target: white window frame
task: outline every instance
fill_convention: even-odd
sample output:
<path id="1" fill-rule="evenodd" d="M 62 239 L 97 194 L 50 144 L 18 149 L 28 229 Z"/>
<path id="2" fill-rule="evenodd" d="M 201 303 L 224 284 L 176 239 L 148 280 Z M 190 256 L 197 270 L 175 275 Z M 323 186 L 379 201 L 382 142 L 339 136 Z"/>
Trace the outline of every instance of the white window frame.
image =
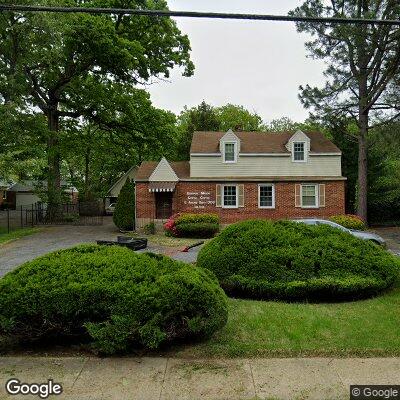
<path id="1" fill-rule="evenodd" d="M 233 141 L 226 141 L 228 142 L 223 142 L 223 162 L 227 164 L 237 163 L 237 142 Z M 226 160 L 226 152 L 225 154 L 227 144 L 233 144 L 234 146 L 234 160 Z"/>
<path id="2" fill-rule="evenodd" d="M 275 209 L 275 184 L 265 183 L 258 185 L 258 208 L 263 209 Z M 261 206 L 261 187 L 267 187 L 265 186 L 272 187 L 272 206 Z"/>
<path id="3" fill-rule="evenodd" d="M 221 204 L 222 202 L 222 208 L 231 209 L 235 209 L 239 208 L 239 190 L 238 185 L 230 184 L 224 184 L 226 185 L 221 185 L 221 195 L 222 199 Z M 236 205 L 232 206 L 233 205 L 225 205 L 225 187 L 235 187 L 236 189 Z"/>
<path id="4" fill-rule="evenodd" d="M 307 162 L 307 143 L 304 141 L 294 141 L 292 145 L 292 162 L 298 163 L 302 163 Z M 303 154 L 304 157 L 303 160 L 295 160 L 295 145 L 297 144 L 303 144 L 304 151 Z"/>
<path id="5" fill-rule="evenodd" d="M 319 207 L 319 185 L 317 184 L 302 184 L 301 187 L 301 207 L 305 209 L 318 209 Z M 311 206 L 307 205 L 303 205 L 303 188 L 305 187 L 314 187 L 315 189 L 315 205 Z"/>

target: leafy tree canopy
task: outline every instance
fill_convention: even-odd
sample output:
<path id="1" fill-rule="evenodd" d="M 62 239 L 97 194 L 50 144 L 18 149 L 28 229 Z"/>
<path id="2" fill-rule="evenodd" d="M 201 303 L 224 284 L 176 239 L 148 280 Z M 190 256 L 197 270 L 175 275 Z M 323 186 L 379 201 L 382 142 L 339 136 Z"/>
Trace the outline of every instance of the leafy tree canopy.
<path id="1" fill-rule="evenodd" d="M 186 106 L 178 118 L 178 126 L 180 134 L 179 145 L 177 153 L 177 157 L 181 159 L 188 159 L 193 133 L 196 131 L 226 131 L 230 129 L 248 131 L 263 131 L 264 127 L 262 119 L 257 113 L 246 110 L 243 106 L 230 104 L 219 107 L 214 107 L 203 101 L 200 105 L 189 109 Z"/>
<path id="2" fill-rule="evenodd" d="M 171 69 L 175 66 L 181 67 L 184 75 L 192 75 L 194 67 L 189 57 L 190 45 L 188 38 L 180 32 L 174 21 L 169 18 L 156 18 L 144 16 L 102 15 L 78 14 L 26 13 L 4 12 L 0 21 L 0 54 L 0 104 L 14 103 L 21 110 L 40 111 L 47 121 L 46 146 L 48 164 L 49 198 L 56 201 L 60 183 L 60 168 L 62 155 L 60 149 L 60 126 L 67 118 L 84 118 L 90 121 L 115 126 L 115 121 L 110 120 L 115 113 L 114 102 L 115 96 L 107 96 L 118 86 L 125 89 L 148 81 L 153 77 L 168 77 Z M 122 3 L 118 0 L 92 0 L 88 1 L 62 0 L 56 5 L 65 6 L 82 6 L 144 8 L 149 9 L 168 9 L 165 0 L 127 0 Z M 45 0 L 40 5 L 51 4 Z"/>

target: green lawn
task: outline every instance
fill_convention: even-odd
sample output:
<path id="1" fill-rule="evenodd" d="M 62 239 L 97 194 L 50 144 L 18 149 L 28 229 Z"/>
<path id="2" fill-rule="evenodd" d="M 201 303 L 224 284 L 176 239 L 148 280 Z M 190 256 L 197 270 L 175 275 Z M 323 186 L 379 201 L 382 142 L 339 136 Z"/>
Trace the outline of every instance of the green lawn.
<path id="1" fill-rule="evenodd" d="M 7 243 L 14 240 L 39 232 L 41 230 L 38 228 L 20 228 L 9 233 L 8 234 L 6 229 L 0 228 L 0 245 L 3 244 Z"/>
<path id="2" fill-rule="evenodd" d="M 190 346 L 175 348 L 178 356 L 199 357 L 203 356 L 240 357 L 343 356 L 400 356 L 400 286 L 388 293 L 373 299 L 349 303 L 329 304 L 291 304 L 280 302 L 267 302 L 230 299 L 229 304 L 229 320 L 227 325 L 209 341 Z"/>

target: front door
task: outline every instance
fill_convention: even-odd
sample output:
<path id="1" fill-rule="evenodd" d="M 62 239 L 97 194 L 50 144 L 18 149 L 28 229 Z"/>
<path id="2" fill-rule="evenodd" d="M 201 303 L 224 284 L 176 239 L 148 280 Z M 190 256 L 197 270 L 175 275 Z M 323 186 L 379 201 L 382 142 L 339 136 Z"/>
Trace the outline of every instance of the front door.
<path id="1" fill-rule="evenodd" d="M 156 219 L 160 219 L 164 220 L 167 219 L 172 216 L 172 201 L 173 193 L 167 192 L 160 192 L 162 193 L 157 193 L 155 194 L 156 198 Z"/>

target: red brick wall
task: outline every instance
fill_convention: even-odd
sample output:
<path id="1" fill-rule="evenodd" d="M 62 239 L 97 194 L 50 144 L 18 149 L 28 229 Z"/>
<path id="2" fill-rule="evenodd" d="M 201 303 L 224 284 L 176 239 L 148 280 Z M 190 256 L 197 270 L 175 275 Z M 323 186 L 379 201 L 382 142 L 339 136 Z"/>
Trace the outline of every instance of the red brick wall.
<path id="1" fill-rule="evenodd" d="M 149 187 L 148 183 L 136 183 L 136 218 L 145 218 L 154 219 L 156 218 L 155 201 L 155 197 L 154 193 L 149 193 Z"/>
<path id="2" fill-rule="evenodd" d="M 295 186 L 296 182 L 281 182 L 275 183 L 275 209 L 262 209 L 258 208 L 258 182 L 248 182 L 244 183 L 245 189 L 244 204 L 244 208 L 233 209 L 217 208 L 215 205 L 216 191 L 216 183 L 198 182 L 182 182 L 178 183 L 174 194 L 173 203 L 173 213 L 181 212 L 200 213 L 208 212 L 217 213 L 220 217 L 222 223 L 231 223 L 241 220 L 256 218 L 262 218 L 271 219 L 320 217 L 322 218 L 345 213 L 345 181 L 328 181 L 319 183 L 325 183 L 326 199 L 326 207 L 315 209 L 295 208 Z M 147 183 L 140 183 L 136 185 L 137 191 L 137 218 L 155 218 L 155 197 L 154 193 L 149 193 Z M 188 192 L 199 193 L 198 200 L 202 201 L 206 203 L 197 208 L 193 205 L 188 204 Z M 203 197 L 209 196 L 201 196 L 201 192 L 210 193 L 210 200 L 215 204 L 208 204 L 208 199 L 199 200 Z"/>

